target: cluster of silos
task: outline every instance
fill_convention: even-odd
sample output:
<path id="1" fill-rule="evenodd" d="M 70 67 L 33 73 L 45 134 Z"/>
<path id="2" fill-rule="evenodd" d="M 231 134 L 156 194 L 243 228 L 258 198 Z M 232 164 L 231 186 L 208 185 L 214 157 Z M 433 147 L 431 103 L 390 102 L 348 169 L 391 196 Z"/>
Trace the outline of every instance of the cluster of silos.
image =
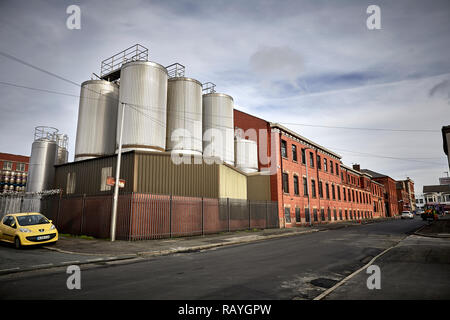
<path id="1" fill-rule="evenodd" d="M 32 145 L 28 174 L 28 180 L 26 186 L 26 192 L 39 192 L 52 189 L 53 188 L 55 169 L 54 165 L 59 164 L 66 163 L 68 158 L 67 141 L 67 136 L 59 134 L 56 128 L 40 126 L 35 128 L 34 141 Z"/>
<path id="2" fill-rule="evenodd" d="M 2 170 L 4 171 L 0 171 L 0 192 L 21 192 L 25 191 L 25 188 L 27 181 L 28 174 L 25 172 L 21 172 L 6 170 Z"/>
<path id="3" fill-rule="evenodd" d="M 82 84 L 75 151 L 75 161 L 110 155 L 118 151 L 121 124 L 123 117 L 122 151 L 136 150 L 153 151 L 164 151 L 218 158 L 229 165 L 235 165 L 235 151 L 240 152 L 240 147 L 235 147 L 233 114 L 234 104 L 232 96 L 213 91 L 203 94 L 202 84 L 198 81 L 178 73 L 173 74 L 160 64 L 148 61 L 132 61 L 122 64 L 120 72 L 120 85 L 104 80 L 90 80 Z M 244 168 L 252 170 L 255 165 L 251 162 Z"/>

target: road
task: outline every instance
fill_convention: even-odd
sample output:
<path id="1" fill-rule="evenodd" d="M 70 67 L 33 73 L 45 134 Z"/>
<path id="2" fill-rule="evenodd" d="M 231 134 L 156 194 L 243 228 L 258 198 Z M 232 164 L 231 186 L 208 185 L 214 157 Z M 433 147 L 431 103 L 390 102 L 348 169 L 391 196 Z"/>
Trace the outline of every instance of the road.
<path id="1" fill-rule="evenodd" d="M 134 263 L 126 262 L 114 264 L 98 263 L 88 266 L 81 266 L 81 290 L 68 290 L 66 284 L 67 276 L 66 269 L 9 275 L 0 277 L 0 298 L 5 299 L 205 299 L 312 299 L 361 267 L 384 250 L 397 244 L 411 232 L 424 224 L 420 219 L 412 220 L 395 220 L 264 241 L 197 252 L 156 257 Z M 366 283 L 365 277 L 360 282 Z"/>

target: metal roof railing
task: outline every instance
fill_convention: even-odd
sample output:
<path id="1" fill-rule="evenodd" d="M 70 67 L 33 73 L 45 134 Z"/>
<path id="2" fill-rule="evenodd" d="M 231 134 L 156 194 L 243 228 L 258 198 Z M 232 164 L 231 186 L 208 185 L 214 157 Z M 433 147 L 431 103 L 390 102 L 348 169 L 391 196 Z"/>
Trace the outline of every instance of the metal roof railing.
<path id="1" fill-rule="evenodd" d="M 206 93 L 212 93 L 216 92 L 215 89 L 216 85 L 214 83 L 210 82 L 207 82 L 202 84 L 202 91 Z"/>
<path id="2" fill-rule="evenodd" d="M 178 63 L 174 63 L 166 67 L 166 70 L 167 68 L 169 78 L 178 77 L 184 77 L 185 75 L 185 66 Z"/>
<path id="3" fill-rule="evenodd" d="M 134 61 L 148 61 L 148 49 L 140 44 L 136 44 L 116 54 L 111 57 L 106 59 L 101 62 L 101 69 L 100 78 L 104 78 L 106 75 L 111 74 L 120 69 L 123 64 L 127 62 Z"/>

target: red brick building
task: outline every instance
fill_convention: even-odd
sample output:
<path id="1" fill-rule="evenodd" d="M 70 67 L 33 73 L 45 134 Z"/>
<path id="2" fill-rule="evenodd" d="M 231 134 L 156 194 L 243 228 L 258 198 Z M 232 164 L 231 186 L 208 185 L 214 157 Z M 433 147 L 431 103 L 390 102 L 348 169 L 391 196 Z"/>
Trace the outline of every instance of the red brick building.
<path id="1" fill-rule="evenodd" d="M 280 226 L 288 227 L 348 220 L 357 220 L 384 216 L 384 210 L 378 206 L 384 206 L 384 200 L 378 195 L 384 192 L 383 186 L 377 183 L 374 188 L 371 176 L 342 164 L 341 156 L 322 146 L 279 124 L 269 122 L 238 110 L 234 110 L 234 122 L 236 129 L 243 129 L 246 137 L 257 142 L 259 151 L 258 158 L 260 171 L 270 171 L 271 200 L 279 202 L 279 210 Z M 374 200 L 376 201 L 378 211 L 374 211 Z M 372 197 L 375 192 L 377 197 Z"/>
<path id="2" fill-rule="evenodd" d="M 396 187 L 399 213 L 403 211 L 416 211 L 415 199 L 414 188 L 414 183 L 409 177 L 405 180 L 397 181 Z"/>
<path id="3" fill-rule="evenodd" d="M 10 154 L 6 153 L 0 153 L 0 192 L 7 191 L 24 191 L 26 183 L 29 163 L 30 157 L 26 156 Z"/>
<path id="4" fill-rule="evenodd" d="M 398 204 L 396 184 L 396 181 L 390 177 L 367 169 L 363 169 L 362 172 L 369 174 L 373 180 L 383 185 L 385 189 L 384 201 L 385 203 L 385 217 L 391 217 L 399 215 Z"/>

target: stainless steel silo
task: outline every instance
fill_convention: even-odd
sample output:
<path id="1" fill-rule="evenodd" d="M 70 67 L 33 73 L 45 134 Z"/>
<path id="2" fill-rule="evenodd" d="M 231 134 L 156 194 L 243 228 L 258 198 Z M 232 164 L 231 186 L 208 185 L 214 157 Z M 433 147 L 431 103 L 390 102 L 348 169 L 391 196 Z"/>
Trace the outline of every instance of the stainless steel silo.
<path id="1" fill-rule="evenodd" d="M 246 173 L 257 172 L 258 170 L 258 153 L 257 144 L 254 140 L 249 140 L 236 137 L 235 142 L 235 166 L 239 169 Z"/>
<path id="2" fill-rule="evenodd" d="M 173 77 L 168 80 L 167 109 L 167 127 L 166 150 L 186 154 L 191 154 L 202 155 L 202 84 L 198 81 L 194 79 L 183 77 Z"/>
<path id="3" fill-rule="evenodd" d="M 57 149 L 57 154 L 55 162 L 56 165 L 64 164 L 68 162 L 68 158 L 69 154 L 68 149 L 68 136 L 64 134 L 58 134 L 56 135 Z"/>
<path id="4" fill-rule="evenodd" d="M 157 63 L 145 61 L 134 61 L 123 65 L 121 71 L 121 76 L 119 95 L 120 103 L 125 103 L 122 147 L 122 151 L 134 150 L 165 151 L 166 144 L 167 102 L 167 90 L 168 74 L 166 69 Z M 118 128 L 120 128 L 121 118 L 121 112 L 118 113 Z M 120 130 L 117 130 L 116 149 L 118 145 Z"/>
<path id="5" fill-rule="evenodd" d="M 75 145 L 75 161 L 77 161 L 114 154 L 116 143 L 116 134 L 119 94 L 119 87 L 114 83 L 103 80 L 90 80 L 82 83 L 81 89 L 78 118 L 76 142 Z"/>
<path id="6" fill-rule="evenodd" d="M 234 104 L 233 99 L 231 96 L 221 93 L 214 93 L 203 94 L 203 157 L 217 157 L 226 163 L 234 166 L 234 129 L 233 112 Z"/>
<path id="7" fill-rule="evenodd" d="M 57 130 L 53 128 L 43 127 L 37 127 L 35 131 L 35 140 L 32 145 L 31 155 L 29 165 L 27 184 L 26 192 L 40 192 L 40 191 L 52 189 L 54 181 L 55 168 L 54 168 L 57 151 L 56 134 Z"/>

